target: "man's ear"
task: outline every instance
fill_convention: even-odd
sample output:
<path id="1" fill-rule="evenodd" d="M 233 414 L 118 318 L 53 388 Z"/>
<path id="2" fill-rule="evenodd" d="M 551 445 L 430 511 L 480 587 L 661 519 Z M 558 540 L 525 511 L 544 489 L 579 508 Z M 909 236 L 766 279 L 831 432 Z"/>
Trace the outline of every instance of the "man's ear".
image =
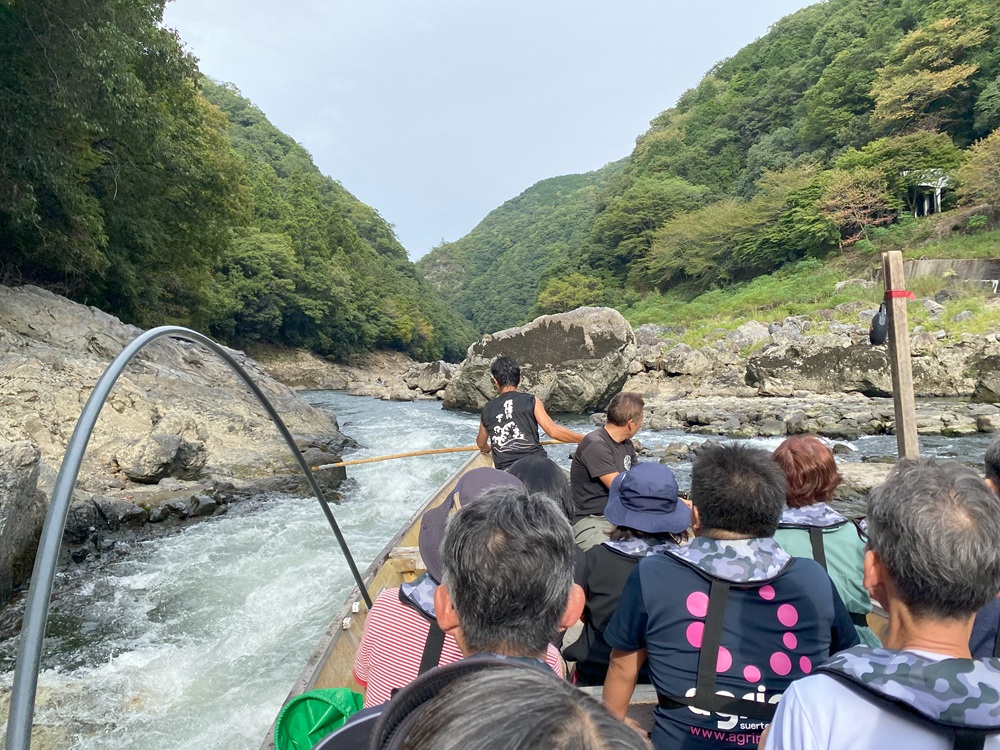
<path id="1" fill-rule="evenodd" d="M 701 529 L 701 523 L 700 514 L 698 509 L 692 502 L 691 507 L 692 514 L 691 517 L 691 528 L 694 534 L 698 535 Z"/>
<path id="2" fill-rule="evenodd" d="M 456 629 L 459 625 L 459 621 L 448 588 L 442 584 L 437 587 L 434 594 L 434 602 L 437 622 L 442 631 L 447 633 Z"/>
<path id="3" fill-rule="evenodd" d="M 571 587 L 567 602 L 567 606 L 563 616 L 560 622 L 560 631 L 563 631 L 573 626 L 581 617 L 586 601 L 585 594 L 581 586 L 575 583 Z"/>
<path id="4" fill-rule="evenodd" d="M 996 482 L 990 478 L 986 478 L 984 481 L 987 486 L 994 495 L 1000 495 L 1000 487 L 998 487 Z"/>
<path id="5" fill-rule="evenodd" d="M 865 551 L 863 566 L 863 585 L 872 597 L 878 600 L 885 606 L 884 591 L 884 587 L 886 580 L 886 572 L 883 564 L 877 552 L 869 549 Z"/>

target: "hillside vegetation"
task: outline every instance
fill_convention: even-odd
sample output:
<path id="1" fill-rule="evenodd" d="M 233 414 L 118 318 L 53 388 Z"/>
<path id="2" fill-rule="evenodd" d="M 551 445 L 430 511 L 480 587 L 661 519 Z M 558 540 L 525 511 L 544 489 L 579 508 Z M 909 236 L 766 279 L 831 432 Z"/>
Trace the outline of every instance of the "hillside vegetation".
<path id="1" fill-rule="evenodd" d="M 786 298 L 802 289 L 801 305 L 817 294 L 809 282 L 823 268 L 836 281 L 843 259 L 857 258 L 842 269 L 877 266 L 876 250 L 889 244 L 908 253 L 922 253 L 926 243 L 948 251 L 999 254 L 994 235 L 965 244 L 953 238 L 991 230 L 1000 219 L 1000 5 L 993 0 L 829 0 L 806 8 L 777 22 L 766 35 L 715 66 L 703 80 L 653 121 L 628 158 L 597 188 L 592 211 L 559 210 L 575 200 L 557 195 L 545 215 L 528 215 L 515 200 L 494 212 L 465 239 L 434 249 L 419 265 L 480 330 L 522 322 L 537 313 L 609 300 L 635 321 L 681 322 L 680 307 L 717 288 L 727 295 L 783 268 L 782 279 L 796 279 L 795 263 L 810 271 L 789 287 Z M 475 297 L 459 294 L 481 275 L 485 258 L 491 271 L 508 265 L 507 248 L 518 248 L 518 266 L 533 269 L 549 251 L 535 239 L 555 232 L 567 239 L 561 266 L 518 278 L 516 292 L 506 274 L 490 273 L 491 298 L 506 309 L 484 311 Z M 947 177 L 942 216 L 911 222 L 887 239 L 903 219 L 923 210 L 920 185 Z M 478 261 L 439 285 L 442 260 L 460 255 Z M 544 182 L 515 199 L 523 205 Z M 544 224 L 547 216 L 560 217 L 559 227 Z M 934 238 L 918 226 L 934 225 Z"/>
<path id="2" fill-rule="evenodd" d="M 422 359 L 462 357 L 475 332 L 417 273 L 389 224 L 335 181 L 320 174 L 306 151 L 276 128 L 234 89 L 203 80 L 194 58 L 184 52 L 175 33 L 161 26 L 164 0 L 21 0 L 0 5 L 0 212 L 0 282 L 34 282 L 143 326 L 180 322 L 207 331 L 233 345 L 261 343 L 304 346 L 322 354 L 341 355 L 390 346 Z"/>

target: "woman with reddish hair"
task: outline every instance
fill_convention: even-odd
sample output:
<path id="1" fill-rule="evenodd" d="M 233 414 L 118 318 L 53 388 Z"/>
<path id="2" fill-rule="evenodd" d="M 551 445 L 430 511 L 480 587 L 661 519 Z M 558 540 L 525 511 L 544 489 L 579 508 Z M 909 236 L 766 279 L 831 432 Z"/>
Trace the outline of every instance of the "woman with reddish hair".
<path id="1" fill-rule="evenodd" d="M 826 569 L 848 609 L 863 645 L 878 646 L 880 642 L 867 625 L 866 616 L 872 609 L 871 600 L 862 583 L 866 539 L 859 527 L 831 507 L 829 503 L 842 478 L 837 469 L 832 451 L 817 437 L 810 435 L 788 437 L 774 452 L 773 457 L 787 475 L 786 509 L 783 513 L 775 538 L 781 547 L 793 556 L 815 559 Z"/>

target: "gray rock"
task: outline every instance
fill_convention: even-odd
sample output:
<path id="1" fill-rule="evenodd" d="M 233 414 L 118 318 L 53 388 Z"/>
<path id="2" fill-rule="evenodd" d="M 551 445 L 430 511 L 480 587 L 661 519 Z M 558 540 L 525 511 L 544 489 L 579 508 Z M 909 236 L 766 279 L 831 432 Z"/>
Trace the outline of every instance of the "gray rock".
<path id="1" fill-rule="evenodd" d="M 418 364 L 405 374 L 404 379 L 407 385 L 424 393 L 434 393 L 444 389 L 459 369 L 459 366 L 442 361 Z"/>
<path id="2" fill-rule="evenodd" d="M 758 434 L 765 436 L 783 436 L 787 434 L 787 430 L 785 422 L 774 418 L 768 417 L 761 421 L 757 428 Z"/>
<path id="3" fill-rule="evenodd" d="M 891 394 L 891 375 L 885 350 L 871 347 L 867 341 L 853 341 L 846 336 L 826 335 L 804 337 L 800 340 L 770 347 L 750 357 L 746 370 L 746 384 L 755 387 L 761 395 L 790 395 L 796 390 L 806 390 L 815 393 L 829 393 L 858 392 L 868 395 L 884 396 Z"/>
<path id="4" fill-rule="evenodd" d="M 975 315 L 970 311 L 966 310 L 959 313 L 951 317 L 952 322 L 964 322 L 972 319 Z"/>
<path id="5" fill-rule="evenodd" d="M 945 310 L 944 306 L 928 298 L 920 299 L 920 303 L 929 314 L 932 317 L 940 316 Z"/>
<path id="6" fill-rule="evenodd" d="M 39 534 L 43 524 L 47 505 L 45 497 L 37 488 L 40 460 L 39 450 L 29 442 L 0 444 L 0 542 L 0 601 L 7 601 L 15 586 L 29 579 Z"/>
<path id="7" fill-rule="evenodd" d="M 207 453 L 203 443 L 190 441 L 178 435 L 170 435 L 159 433 L 153 433 L 122 448 L 115 455 L 115 459 L 120 469 L 130 480 L 144 484 L 154 484 L 167 477 L 182 479 L 192 479 L 198 476 L 207 463 Z"/>
<path id="8" fill-rule="evenodd" d="M 213 515 L 220 507 L 218 503 L 211 497 L 207 495 L 194 495 L 189 505 L 189 515 L 192 517 L 197 517 Z"/>
<path id="9" fill-rule="evenodd" d="M 693 349 L 685 344 L 679 344 L 663 355 L 662 368 L 668 375 L 701 375 L 711 369 L 711 362 L 702 351 Z"/>
<path id="10" fill-rule="evenodd" d="M 835 443 L 832 448 L 833 455 L 848 455 L 854 452 L 854 449 L 850 446 L 846 444 L 842 443 Z"/>
<path id="11" fill-rule="evenodd" d="M 521 390 L 531 392 L 541 399 L 550 413 L 568 412 L 575 413 L 603 408 L 625 382 L 631 360 L 635 357 L 637 349 L 631 328 L 621 314 L 610 308 L 585 307 L 557 315 L 543 316 L 524 326 L 488 335 L 471 346 L 459 373 L 445 388 L 444 406 L 478 411 L 495 393 L 489 376 L 489 366 L 497 356 L 506 355 L 519 361 L 522 376 Z"/>
<path id="12" fill-rule="evenodd" d="M 755 345 L 762 342 L 770 342 L 771 336 L 767 327 L 756 321 L 750 321 L 741 325 L 737 329 L 726 336 L 726 340 L 732 344 L 736 349 L 744 349 Z"/>

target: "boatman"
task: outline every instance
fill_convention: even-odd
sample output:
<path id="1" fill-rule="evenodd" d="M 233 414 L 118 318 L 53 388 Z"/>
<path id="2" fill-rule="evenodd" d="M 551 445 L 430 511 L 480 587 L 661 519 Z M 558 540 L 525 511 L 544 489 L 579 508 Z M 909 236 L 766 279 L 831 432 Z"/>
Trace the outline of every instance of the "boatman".
<path id="1" fill-rule="evenodd" d="M 494 360 L 490 368 L 493 384 L 499 395 L 488 402 L 483 409 L 477 444 L 483 454 L 492 453 L 494 465 L 497 469 L 505 470 L 522 457 L 545 452 L 539 441 L 538 430 L 539 426 L 552 439 L 567 443 L 580 443 L 583 435 L 556 424 L 549 416 L 542 402 L 532 394 L 519 392 L 517 388 L 520 382 L 520 368 L 517 362 L 510 357 L 502 356 Z"/>
<path id="2" fill-rule="evenodd" d="M 643 420 L 644 401 L 638 393 L 622 392 L 613 397 L 608 407 L 606 425 L 586 434 L 573 456 L 570 472 L 574 538 L 578 547 L 585 550 L 606 540 L 614 527 L 603 517 L 611 483 L 618 474 L 629 470 L 636 461 L 636 453 L 632 439 L 641 427 Z"/>

